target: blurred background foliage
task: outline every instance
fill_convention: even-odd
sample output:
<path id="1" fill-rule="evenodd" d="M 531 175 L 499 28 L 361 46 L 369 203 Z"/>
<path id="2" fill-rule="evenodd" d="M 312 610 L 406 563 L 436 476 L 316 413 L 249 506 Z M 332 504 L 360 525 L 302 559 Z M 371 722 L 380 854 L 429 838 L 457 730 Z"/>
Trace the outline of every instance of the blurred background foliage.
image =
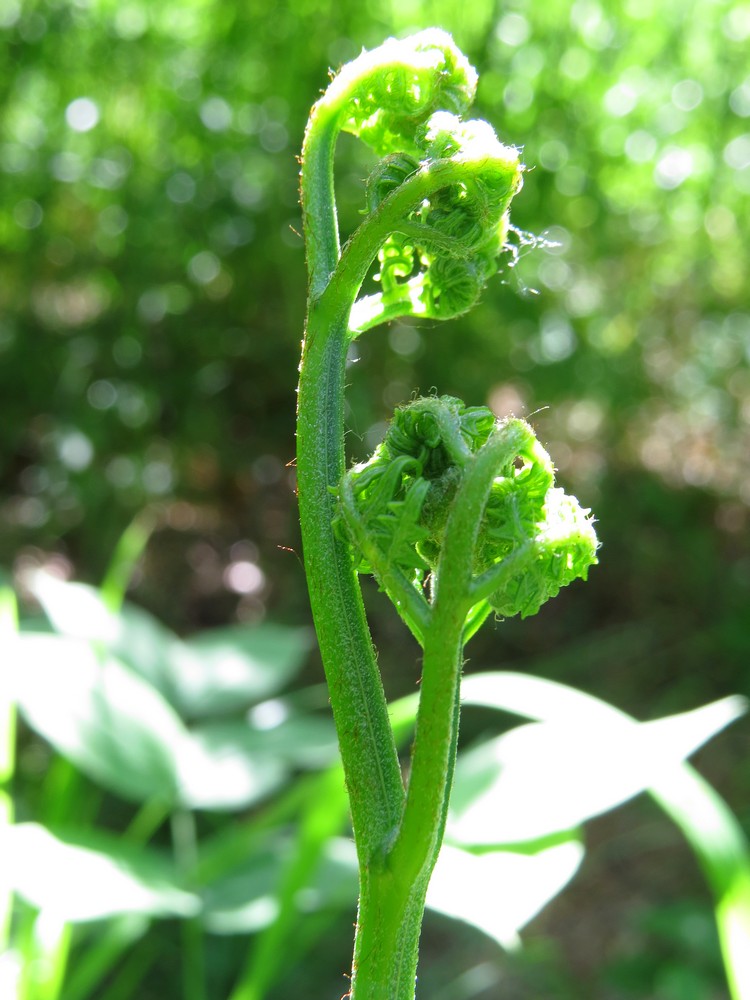
<path id="1" fill-rule="evenodd" d="M 306 286 L 295 162 L 310 104 L 337 65 L 387 37 L 434 24 L 447 28 L 481 73 L 476 114 L 491 120 L 503 140 L 523 147 L 528 172 L 512 218 L 520 231 L 546 236 L 553 246 L 520 252 L 471 314 L 443 326 L 398 324 L 361 338 L 350 371 L 350 450 L 362 458 L 379 439 L 393 407 L 419 391 L 449 393 L 531 419 L 569 489 L 595 510 L 602 544 L 600 568 L 527 623 L 508 622 L 477 637 L 468 670 L 509 665 L 579 685 L 645 719 L 748 687 L 750 640 L 750 297 L 748 278 L 750 170 L 750 4 L 736 0 L 545 0 L 367 0 L 299 0 L 274 6 L 221 0 L 1 0 L 0 10 L 0 562 L 18 576 L 42 565 L 61 576 L 98 582 L 125 525 L 146 510 L 156 528 L 129 595 L 181 633 L 228 622 L 306 624 L 308 612 L 300 562 L 293 475 L 295 382 Z M 445 963 L 474 970 L 478 997 L 486 963 L 507 977 L 505 996 L 704 998 L 723 995 L 709 912 L 687 855 L 646 806 L 598 821 L 584 877 L 537 921 L 526 956 L 507 966 L 471 938 L 447 948 L 442 924 L 427 925 L 435 961 L 423 981 L 425 996 L 438 1000 Z M 414 690 L 419 656 L 377 595 L 367 592 L 389 695 Z M 740 726 L 705 753 L 705 768 L 743 820 L 750 820 L 747 727 Z M 344 136 L 338 169 L 341 229 L 349 233 L 358 221 L 368 154 Z M 303 680 L 321 679 L 313 658 Z"/>

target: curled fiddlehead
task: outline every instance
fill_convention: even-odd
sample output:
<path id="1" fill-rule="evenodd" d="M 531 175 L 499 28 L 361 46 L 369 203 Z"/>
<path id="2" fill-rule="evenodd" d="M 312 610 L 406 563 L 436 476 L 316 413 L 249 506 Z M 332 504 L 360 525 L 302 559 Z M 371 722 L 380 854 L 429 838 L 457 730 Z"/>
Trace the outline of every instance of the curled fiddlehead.
<path id="1" fill-rule="evenodd" d="M 396 411 L 385 437 L 369 460 L 348 470 L 340 485 L 340 521 L 357 555 L 357 571 L 374 573 L 417 635 L 429 611 L 424 582 L 430 578 L 432 592 L 440 586 L 441 557 L 446 531 L 461 493 L 461 484 L 478 453 L 492 443 L 496 451 L 474 551 L 469 555 L 471 575 L 466 594 L 466 615 L 478 604 L 504 617 L 532 615 L 564 586 L 578 578 L 585 579 L 598 545 L 589 511 L 555 485 L 552 462 L 526 422 L 516 419 L 498 421 L 486 407 L 468 407 L 453 397 L 418 399 Z M 414 609 L 425 603 L 416 624 Z"/>
<path id="2" fill-rule="evenodd" d="M 341 129 L 359 137 L 381 156 L 417 150 L 416 139 L 425 121 L 436 111 L 445 110 L 461 115 L 473 101 L 477 83 L 477 73 L 446 32 L 432 28 L 403 39 L 389 39 L 373 52 L 366 52 L 345 67 L 335 79 L 331 89 L 334 97 L 339 90 L 348 96 L 342 115 Z"/>
<path id="3" fill-rule="evenodd" d="M 333 178 L 333 157 L 338 133 L 346 131 L 359 137 L 381 157 L 405 153 L 419 159 L 422 151 L 417 143 L 425 124 L 436 111 L 445 110 L 461 116 L 473 101 L 477 82 L 476 72 L 445 31 L 429 29 L 401 40 L 390 38 L 373 51 L 364 51 L 335 75 L 326 91 L 313 107 L 309 118 L 302 149 L 301 192 L 311 294 L 313 299 L 326 290 L 340 255 Z M 377 251 L 381 240 L 372 249 L 371 258 Z"/>
<path id="4" fill-rule="evenodd" d="M 404 40 L 390 39 L 373 52 L 365 52 L 342 69 L 313 109 L 303 148 L 303 178 L 307 167 L 330 167 L 336 135 L 345 130 L 359 137 L 383 158 L 374 168 L 367 184 L 367 216 L 339 256 L 332 177 L 316 191 L 303 184 L 302 197 L 313 296 L 324 293 L 330 284 L 347 284 L 357 293 L 374 258 L 379 257 L 378 292 L 360 299 L 351 311 L 350 330 L 354 335 L 394 317 L 413 315 L 442 320 L 462 313 L 473 305 L 489 277 L 497 271 L 499 258 L 506 246 L 509 204 L 523 182 L 519 150 L 501 143 L 487 122 L 461 119 L 474 97 L 477 75 L 446 33 L 432 28 Z M 323 239 L 320 231 L 325 220 L 328 231 Z"/>
<path id="5" fill-rule="evenodd" d="M 468 310 L 477 300 L 488 279 L 497 271 L 501 254 L 506 248 L 509 205 L 522 184 L 522 168 L 518 151 L 501 143 L 488 123 L 477 120 L 463 121 L 452 113 L 440 111 L 433 114 L 415 134 L 415 151 L 395 153 L 384 158 L 373 170 L 367 185 L 368 210 L 373 213 L 423 177 L 463 164 L 465 169 L 453 172 L 451 181 L 428 191 L 408 205 L 401 216 L 393 219 L 392 230 L 378 252 L 380 293 L 359 301 L 354 307 L 351 327 L 356 333 L 387 318 L 409 315 L 445 320 Z"/>

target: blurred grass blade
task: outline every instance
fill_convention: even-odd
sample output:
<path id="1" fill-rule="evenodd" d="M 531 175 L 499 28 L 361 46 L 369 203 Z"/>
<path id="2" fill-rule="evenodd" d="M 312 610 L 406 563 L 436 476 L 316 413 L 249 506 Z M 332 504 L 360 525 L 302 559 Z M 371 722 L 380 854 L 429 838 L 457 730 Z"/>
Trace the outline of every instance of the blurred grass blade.
<path id="1" fill-rule="evenodd" d="M 51 911 L 36 914 L 29 928 L 30 933 L 23 949 L 24 965 L 22 972 L 20 995 L 21 1000 L 56 1000 L 60 997 L 67 968 L 72 938 L 72 926 L 59 914 Z"/>
<path id="2" fill-rule="evenodd" d="M 137 563 L 144 551 L 155 526 L 155 519 L 153 514 L 147 511 L 136 516 L 121 535 L 107 569 L 101 588 L 101 593 L 104 603 L 111 612 L 116 613 L 120 610 L 128 587 L 134 573 Z"/>
<path id="3" fill-rule="evenodd" d="M 18 627 L 17 608 L 15 595 L 11 588 L 3 585 L 0 589 L 0 829 L 13 823 L 14 812 L 11 788 L 15 767 L 16 712 L 9 669 L 9 646 L 15 639 Z M 0 869 L 0 954 L 4 951 L 8 943 L 12 902 L 11 892 L 4 875 Z"/>
<path id="4" fill-rule="evenodd" d="M 348 804 L 341 766 L 336 766 L 324 772 L 312 786 L 298 826 L 292 854 L 282 874 L 275 895 L 276 917 L 257 938 L 247 966 L 239 982 L 230 996 L 230 1000 L 265 1000 L 288 961 L 288 956 L 295 953 L 294 935 L 300 919 L 299 906 L 300 893 L 308 888 L 328 842 L 339 832 L 344 823 Z"/>
<path id="5" fill-rule="evenodd" d="M 650 793 L 681 830 L 697 855 L 715 898 L 715 914 L 732 1000 L 750 1000 L 750 851 L 743 829 L 723 799 L 691 766 L 686 764 L 655 784 Z"/>
<path id="6" fill-rule="evenodd" d="M 164 953 L 163 944 L 154 936 L 146 936 L 130 953 L 125 961 L 105 986 L 90 998 L 90 1000 L 133 1000 L 142 995 L 141 986 L 144 979 L 151 969 L 164 961 Z"/>
<path id="7" fill-rule="evenodd" d="M 86 1000 L 100 996 L 101 985 L 126 952 L 148 931 L 149 920 L 141 915 L 129 915 L 107 924 L 100 934 L 93 935 L 84 949 L 79 949 L 76 962 L 71 970 L 65 985 L 65 1000 Z"/>

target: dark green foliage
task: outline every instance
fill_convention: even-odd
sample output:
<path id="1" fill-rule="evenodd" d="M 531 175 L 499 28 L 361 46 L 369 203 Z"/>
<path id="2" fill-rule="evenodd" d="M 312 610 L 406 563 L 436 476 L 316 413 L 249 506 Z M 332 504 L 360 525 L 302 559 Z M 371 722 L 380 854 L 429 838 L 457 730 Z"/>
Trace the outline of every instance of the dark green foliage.
<path id="1" fill-rule="evenodd" d="M 558 479 L 596 510 L 603 550 L 594 585 L 569 589 L 530 626 L 516 619 L 473 640 L 469 671 L 503 662 L 582 686 L 646 718 L 748 687 L 750 580 L 748 437 L 750 306 L 748 295 L 748 34 L 746 9 L 739 2 L 521 3 L 296 0 L 292 5 L 10 1 L 0 18 L 0 564 L 22 568 L 60 556 L 67 573 L 98 582 L 124 525 L 150 505 L 158 525 L 134 589 L 134 597 L 180 631 L 268 614 L 306 622 L 306 600 L 297 549 L 296 506 L 288 463 L 293 456 L 294 386 L 305 286 L 295 161 L 310 103 L 333 68 L 387 37 L 434 23 L 446 28 L 482 73 L 475 112 L 494 123 L 503 142 L 523 147 L 524 188 L 513 204 L 518 228 L 561 245 L 531 252 L 522 241 L 518 263 L 487 283 L 479 306 L 455 323 L 400 325 L 358 341 L 349 377 L 349 452 L 362 461 L 379 442 L 393 407 L 433 388 L 529 419 L 558 467 Z M 605 988 L 591 981 L 584 927 L 596 928 L 616 889 L 591 883 L 574 919 L 558 920 L 565 966 L 558 979 L 515 965 L 516 993 L 601 998 Z M 344 237 L 359 223 L 373 160 L 353 141 L 341 145 L 339 210 Z M 749 790 L 744 734 L 717 741 L 706 767 L 744 817 Z M 404 631 L 391 625 L 374 595 L 375 626 L 387 687 L 395 693 L 411 690 L 420 670 L 403 671 Z M 27 735 L 16 787 L 22 804 L 37 799 L 48 757 Z M 226 588 L 229 567 L 247 559 L 263 569 L 264 587 L 247 595 Z M 94 101 L 100 120 L 87 132 L 69 126 L 65 110 L 82 97 Z M 651 960 L 628 973 L 631 996 L 648 996 L 658 978 Z M 341 994 L 348 941 L 330 967 L 315 957 Z M 633 949 L 651 957 L 654 941 L 640 925 L 631 929 Z M 175 974 L 160 978 L 151 995 L 178 988 Z M 223 981 L 232 982 L 239 954 L 221 953 L 231 969 Z M 681 861 L 660 856 L 659 866 L 681 873 Z M 69 786 L 53 766 L 47 788 Z M 457 259 L 455 281 L 474 283 Z M 482 730 L 482 721 L 469 718 L 464 735 Z"/>

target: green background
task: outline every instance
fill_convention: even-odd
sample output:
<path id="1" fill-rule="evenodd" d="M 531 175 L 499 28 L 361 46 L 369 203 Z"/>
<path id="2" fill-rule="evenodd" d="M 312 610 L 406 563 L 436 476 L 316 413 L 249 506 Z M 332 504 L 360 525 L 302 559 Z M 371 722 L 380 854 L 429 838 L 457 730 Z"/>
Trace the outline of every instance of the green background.
<path id="1" fill-rule="evenodd" d="M 308 623 L 293 483 L 295 387 L 306 283 L 297 192 L 298 153 L 309 107 L 336 66 L 389 36 L 432 25 L 447 28 L 481 73 L 476 114 L 491 121 L 504 141 L 521 146 L 528 171 L 512 210 L 515 226 L 555 244 L 544 249 L 523 246 L 470 315 L 444 325 L 395 325 L 363 336 L 349 371 L 349 442 L 351 457 L 364 457 L 378 441 L 394 405 L 433 389 L 529 418 L 558 466 L 561 483 L 595 511 L 602 545 L 599 567 L 530 620 L 487 629 L 473 644 L 468 670 L 509 665 L 581 686 L 644 719 L 678 711 L 733 691 L 747 694 L 750 645 L 750 301 L 747 260 L 750 208 L 750 4 L 724 0 L 596 2 L 302 1 L 277 6 L 204 0 L 4 2 L 0 20 L 0 563 L 18 577 L 40 564 L 91 583 L 99 581 L 119 536 L 134 516 L 147 509 L 156 527 L 129 596 L 184 633 L 230 621 Z M 583 876 L 532 926 L 526 955 L 506 962 L 493 946 L 434 917 L 427 925 L 423 996 L 439 1000 L 446 971 L 467 970 L 466 997 L 491 997 L 501 969 L 506 997 L 724 997 L 707 896 L 685 848 L 646 804 L 594 823 Z M 386 686 L 393 696 L 415 689 L 418 654 L 378 595 L 367 590 Z M 741 722 L 698 760 L 744 821 L 748 819 L 748 727 Z M 342 232 L 357 225 L 370 155 L 346 135 L 341 142 L 337 182 Z M 348 923 L 319 971 L 329 978 L 347 962 Z M 313 656 L 303 680 L 321 679 Z"/>

